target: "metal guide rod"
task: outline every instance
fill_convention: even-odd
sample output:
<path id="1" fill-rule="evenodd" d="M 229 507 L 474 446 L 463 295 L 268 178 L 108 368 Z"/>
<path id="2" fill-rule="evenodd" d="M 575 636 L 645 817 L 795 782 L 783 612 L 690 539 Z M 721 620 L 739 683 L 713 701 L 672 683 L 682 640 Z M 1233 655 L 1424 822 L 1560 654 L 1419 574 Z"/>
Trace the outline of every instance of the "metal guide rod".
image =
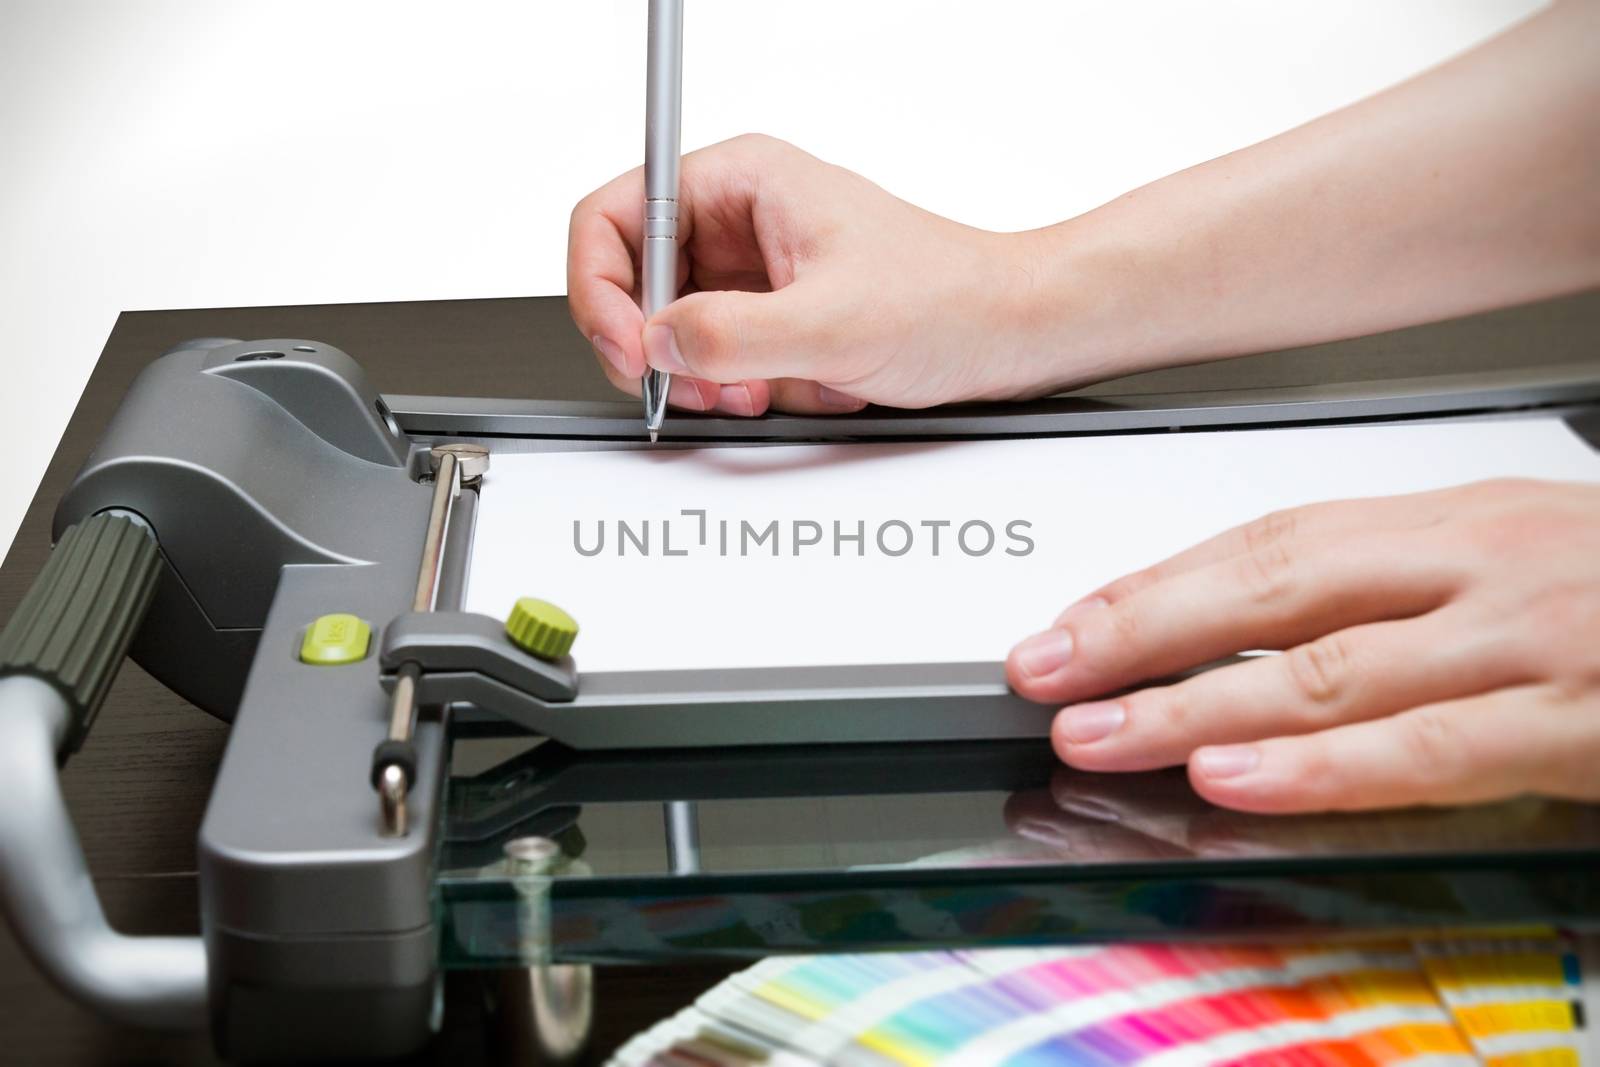
<path id="1" fill-rule="evenodd" d="M 438 582 L 438 571 L 451 505 L 460 488 L 458 477 L 459 467 L 457 456 L 454 451 L 440 450 L 435 475 L 435 483 L 418 577 L 412 603 L 412 612 L 431 611 Z"/>
<path id="2" fill-rule="evenodd" d="M 380 799 L 382 829 L 385 836 L 404 836 L 408 831 L 407 801 L 415 769 L 415 757 L 411 748 L 416 726 L 418 665 L 409 661 L 399 668 L 392 696 L 387 738 L 375 754 L 374 782 Z M 434 448 L 434 486 L 411 609 L 413 613 L 431 612 L 435 607 L 444 544 L 454 501 L 464 486 L 478 482 L 487 466 L 488 453 L 477 446 L 453 445 Z"/>
<path id="3" fill-rule="evenodd" d="M 410 610 L 414 612 L 427 612 L 433 610 L 443 543 L 454 499 L 459 490 L 457 459 L 452 453 L 445 453 L 439 460 L 417 580 Z M 389 741 L 408 742 L 415 730 L 415 683 L 419 672 L 416 665 L 408 662 L 401 667 L 392 702 L 388 735 Z"/>

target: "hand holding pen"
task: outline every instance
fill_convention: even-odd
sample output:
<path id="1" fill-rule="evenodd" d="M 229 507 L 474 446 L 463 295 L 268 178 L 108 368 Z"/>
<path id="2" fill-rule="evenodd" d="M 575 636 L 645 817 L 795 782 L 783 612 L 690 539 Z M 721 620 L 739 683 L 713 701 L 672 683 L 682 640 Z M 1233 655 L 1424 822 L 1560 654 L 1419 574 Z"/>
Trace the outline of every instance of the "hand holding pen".
<path id="1" fill-rule="evenodd" d="M 844 412 L 868 402 L 900 407 L 1031 396 L 1164 365 L 1345 337 L 1570 292 L 1597 284 L 1595 173 L 1600 72 L 1591 57 L 1600 6 L 1558 3 L 1454 60 L 1318 121 L 1172 176 L 1055 225 L 1016 233 L 995 233 L 957 224 L 896 198 L 860 176 L 772 138 L 746 135 L 683 156 L 680 218 L 689 294 L 644 321 L 638 303 L 644 177 L 637 169 L 586 197 L 573 213 L 567 291 L 573 315 L 614 384 L 636 393 L 646 364 L 673 374 L 673 406 L 732 414 Z M 994 198 L 1007 195 L 1005 167 L 991 165 Z M 933 165 L 943 165 L 939 145 L 910 148 Z M 1439 195 L 1438 174 L 1453 175 L 1449 197 Z"/>

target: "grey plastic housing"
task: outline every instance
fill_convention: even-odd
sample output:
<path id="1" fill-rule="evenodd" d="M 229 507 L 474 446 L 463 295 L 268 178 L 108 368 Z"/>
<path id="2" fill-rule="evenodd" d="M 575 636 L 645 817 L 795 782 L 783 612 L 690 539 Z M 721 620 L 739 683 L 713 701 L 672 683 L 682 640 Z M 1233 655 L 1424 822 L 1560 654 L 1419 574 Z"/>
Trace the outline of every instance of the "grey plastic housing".
<path id="1" fill-rule="evenodd" d="M 155 533 L 163 558 L 156 596 L 131 654 L 171 687 L 234 723 L 198 840 L 202 922 L 207 951 L 213 1036 L 223 1055 L 248 1060 L 397 1055 L 416 1049 L 431 1033 L 438 976 L 431 894 L 437 813 L 445 750 L 442 722 L 428 715 L 417 726 L 418 778 L 410 799 L 414 832 L 398 840 L 378 834 L 376 801 L 364 772 L 374 744 L 383 736 L 386 708 L 375 649 L 361 662 L 339 667 L 304 666 L 296 655 L 305 628 L 319 615 L 348 611 L 380 628 L 409 607 L 431 491 L 411 478 L 410 442 L 396 434 L 359 367 L 339 350 L 310 341 L 212 342 L 169 352 L 142 371 L 56 513 L 57 530 L 108 508 L 136 512 Z"/>
<path id="2" fill-rule="evenodd" d="M 392 523 L 403 503 L 391 486 L 405 482 L 409 442 L 394 432 L 378 408 L 379 398 L 353 360 L 335 348 L 308 341 L 226 342 L 208 339 L 204 348 L 178 348 L 141 371 L 55 514 L 55 534 L 99 511 L 115 508 L 137 513 L 153 528 L 165 563 L 151 612 L 160 624 L 142 629 L 131 650 L 141 667 L 220 718 L 231 717 L 283 567 L 365 563 L 399 552 L 410 534 Z M 332 441 L 311 429 L 337 422 L 350 424 Z M 283 357 L 261 362 L 262 351 L 285 352 Z M 370 442 L 387 437 L 384 449 Z"/>

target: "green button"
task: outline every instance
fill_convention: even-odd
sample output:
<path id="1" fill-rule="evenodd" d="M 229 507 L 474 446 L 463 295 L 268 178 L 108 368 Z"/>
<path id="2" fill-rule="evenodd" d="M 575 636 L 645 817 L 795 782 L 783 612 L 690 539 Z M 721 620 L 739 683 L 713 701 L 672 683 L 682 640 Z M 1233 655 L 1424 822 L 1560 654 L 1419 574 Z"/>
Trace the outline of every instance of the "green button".
<path id="1" fill-rule="evenodd" d="M 349 664 L 363 659 L 367 653 L 371 632 L 369 624 L 353 614 L 338 613 L 321 616 L 313 622 L 306 632 L 300 651 L 300 660 L 305 664 L 327 666 Z"/>
<path id="2" fill-rule="evenodd" d="M 506 624 L 507 633 L 513 642 L 532 655 L 549 660 L 559 659 L 570 651 L 578 632 L 578 624 L 567 612 L 552 603 L 525 596 L 516 602 Z"/>

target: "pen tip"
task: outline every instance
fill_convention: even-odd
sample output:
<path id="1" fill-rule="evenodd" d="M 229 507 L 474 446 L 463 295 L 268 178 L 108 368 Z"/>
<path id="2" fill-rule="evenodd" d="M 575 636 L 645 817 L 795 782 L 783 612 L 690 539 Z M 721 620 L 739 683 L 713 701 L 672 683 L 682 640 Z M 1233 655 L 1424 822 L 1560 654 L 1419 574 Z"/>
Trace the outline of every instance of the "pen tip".
<path id="1" fill-rule="evenodd" d="M 649 441 L 652 445 L 658 442 L 658 431 L 653 429 L 649 431 Z"/>

